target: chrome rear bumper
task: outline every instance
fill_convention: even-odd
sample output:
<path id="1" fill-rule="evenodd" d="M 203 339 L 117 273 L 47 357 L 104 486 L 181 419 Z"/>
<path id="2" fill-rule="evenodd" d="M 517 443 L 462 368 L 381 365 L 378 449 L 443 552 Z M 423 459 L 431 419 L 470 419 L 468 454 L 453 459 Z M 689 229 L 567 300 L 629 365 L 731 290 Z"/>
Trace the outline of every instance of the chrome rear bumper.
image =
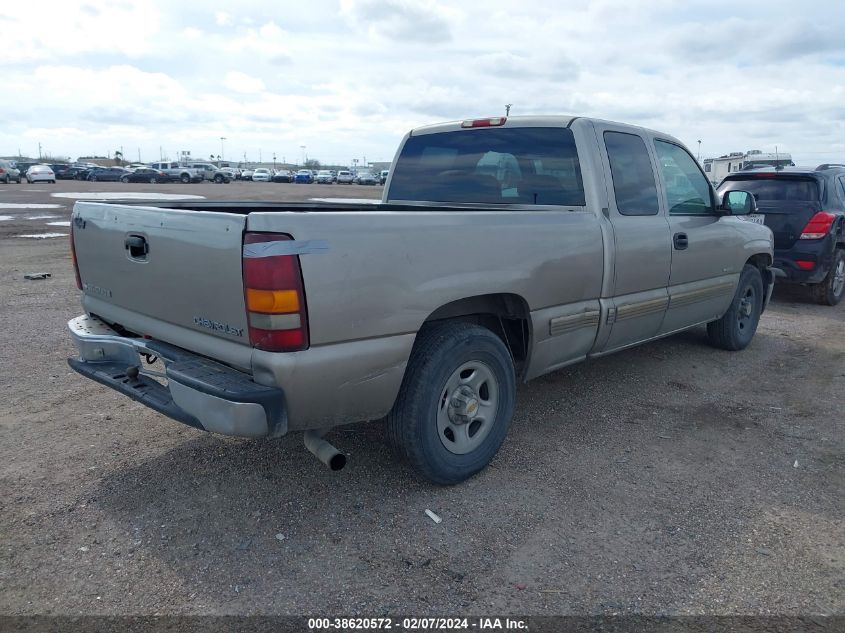
<path id="1" fill-rule="evenodd" d="M 167 416 L 200 429 L 227 435 L 249 437 L 280 436 L 287 432 L 287 418 L 284 393 L 281 389 L 263 386 L 253 382 L 250 376 L 209 359 L 159 341 L 121 335 L 104 322 L 93 316 L 83 315 L 68 321 L 68 328 L 81 357 L 68 359 L 69 366 L 79 373 L 124 394 Z M 163 374 L 145 369 L 142 356 L 160 358 L 166 367 Z"/>

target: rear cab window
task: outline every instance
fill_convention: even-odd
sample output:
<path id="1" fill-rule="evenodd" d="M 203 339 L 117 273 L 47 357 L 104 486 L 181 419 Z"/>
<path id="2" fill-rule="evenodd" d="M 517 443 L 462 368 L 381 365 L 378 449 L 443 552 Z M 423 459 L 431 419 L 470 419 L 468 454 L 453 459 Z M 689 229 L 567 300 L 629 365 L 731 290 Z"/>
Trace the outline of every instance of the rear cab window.
<path id="1" fill-rule="evenodd" d="M 408 137 L 393 171 L 389 196 L 391 200 L 467 203 L 583 206 L 585 202 L 580 166 L 573 133 L 570 129 L 554 127 L 515 127 L 434 133 Z"/>

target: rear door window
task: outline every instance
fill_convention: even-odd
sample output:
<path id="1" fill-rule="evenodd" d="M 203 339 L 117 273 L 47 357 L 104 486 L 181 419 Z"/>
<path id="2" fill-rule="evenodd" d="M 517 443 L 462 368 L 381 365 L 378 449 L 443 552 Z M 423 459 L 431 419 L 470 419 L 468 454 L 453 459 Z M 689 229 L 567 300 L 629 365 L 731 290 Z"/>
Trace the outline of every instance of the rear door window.
<path id="1" fill-rule="evenodd" d="M 563 128 L 532 128 L 524 127 L 468 130 L 411 136 L 405 144 L 393 172 L 389 196 L 391 200 L 427 201 L 463 203 L 530 204 L 580 206 L 585 204 L 583 184 L 575 141 L 571 130 Z"/>
<path id="2" fill-rule="evenodd" d="M 610 165 L 616 203 L 619 213 L 625 215 L 643 216 L 658 215 L 659 208 L 656 184 L 651 159 L 643 140 L 639 135 L 617 132 L 604 132 L 604 139 Z"/>

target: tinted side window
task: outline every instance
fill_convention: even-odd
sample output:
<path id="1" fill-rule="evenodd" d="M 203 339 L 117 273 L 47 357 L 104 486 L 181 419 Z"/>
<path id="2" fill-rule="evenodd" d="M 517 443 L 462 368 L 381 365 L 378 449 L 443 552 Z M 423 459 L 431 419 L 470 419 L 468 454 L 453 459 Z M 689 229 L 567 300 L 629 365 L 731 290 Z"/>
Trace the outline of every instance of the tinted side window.
<path id="1" fill-rule="evenodd" d="M 677 215 L 712 215 L 715 211 L 708 182 L 695 161 L 684 149 L 677 145 L 662 141 L 656 141 L 655 145 L 662 175 L 665 183 L 669 213 Z"/>
<path id="2" fill-rule="evenodd" d="M 657 190 L 650 157 L 642 138 L 633 134 L 614 132 L 604 132 L 604 138 L 609 160 L 617 207 L 620 213 L 626 215 L 656 215 L 659 211 Z"/>
<path id="3" fill-rule="evenodd" d="M 577 151 L 572 131 L 564 128 L 526 128 L 483 129 L 426 134 L 408 138 L 396 163 L 388 195 L 391 200 L 413 200 L 444 202 L 561 205 L 584 206 L 585 200 Z"/>

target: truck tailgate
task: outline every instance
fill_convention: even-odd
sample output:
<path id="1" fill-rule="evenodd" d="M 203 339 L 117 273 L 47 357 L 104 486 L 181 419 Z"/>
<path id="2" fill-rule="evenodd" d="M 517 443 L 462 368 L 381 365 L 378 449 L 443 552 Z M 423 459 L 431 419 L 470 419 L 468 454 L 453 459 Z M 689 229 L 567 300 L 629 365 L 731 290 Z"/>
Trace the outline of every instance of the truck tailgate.
<path id="1" fill-rule="evenodd" d="M 84 304 L 87 310 L 112 323 L 117 323 L 140 334 L 152 333 L 138 328 L 140 324 L 170 324 L 246 346 L 249 342 L 242 279 L 242 236 L 246 220 L 246 215 L 221 212 L 195 211 L 79 201 L 74 207 L 72 228 L 75 251 L 84 293 Z"/>

